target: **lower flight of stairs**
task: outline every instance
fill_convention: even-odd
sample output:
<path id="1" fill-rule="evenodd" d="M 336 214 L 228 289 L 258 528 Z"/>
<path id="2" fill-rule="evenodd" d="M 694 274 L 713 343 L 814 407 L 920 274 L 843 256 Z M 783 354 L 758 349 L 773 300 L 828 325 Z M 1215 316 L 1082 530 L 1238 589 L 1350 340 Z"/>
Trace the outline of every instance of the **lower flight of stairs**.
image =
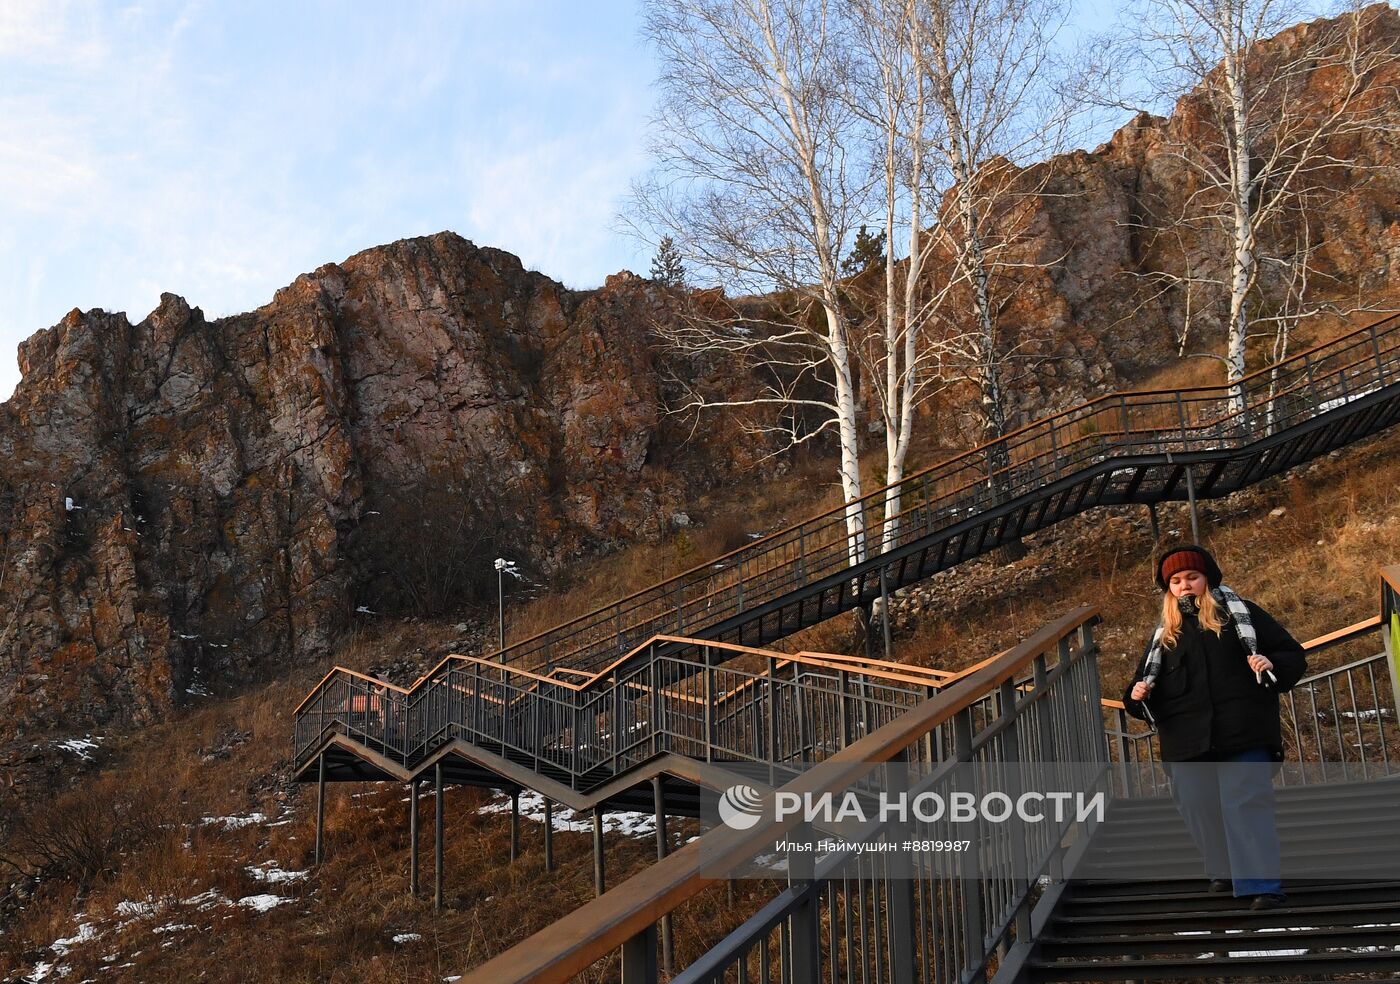
<path id="1" fill-rule="evenodd" d="M 1280 790 L 1278 812 L 1288 904 L 1278 909 L 1252 912 L 1249 900 L 1208 892 L 1199 858 L 1173 805 L 1167 800 L 1117 801 L 1094 836 L 1087 854 L 1039 938 L 1027 971 L 1029 981 L 1317 981 L 1400 980 L 1400 782 L 1383 781 Z"/>

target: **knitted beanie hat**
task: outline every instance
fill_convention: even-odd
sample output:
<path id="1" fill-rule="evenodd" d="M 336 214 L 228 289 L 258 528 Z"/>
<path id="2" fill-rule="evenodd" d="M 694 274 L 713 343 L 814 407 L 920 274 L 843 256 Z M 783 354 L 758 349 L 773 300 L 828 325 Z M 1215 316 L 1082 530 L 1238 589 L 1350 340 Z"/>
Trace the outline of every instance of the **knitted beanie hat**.
<path id="1" fill-rule="evenodd" d="M 1194 570 L 1204 574 L 1211 589 L 1218 587 L 1222 581 L 1222 574 L 1218 565 L 1212 556 L 1205 548 L 1195 545 L 1175 547 L 1165 552 L 1158 560 L 1156 582 L 1161 589 L 1165 591 L 1169 580 L 1173 574 L 1186 570 Z"/>

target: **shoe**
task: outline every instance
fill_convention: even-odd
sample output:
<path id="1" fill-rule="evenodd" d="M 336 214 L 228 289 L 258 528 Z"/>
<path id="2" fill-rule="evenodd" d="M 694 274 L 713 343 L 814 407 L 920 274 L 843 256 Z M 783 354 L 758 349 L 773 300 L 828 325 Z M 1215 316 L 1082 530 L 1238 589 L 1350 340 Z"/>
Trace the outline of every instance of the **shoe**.
<path id="1" fill-rule="evenodd" d="M 1254 897 L 1250 906 L 1251 910 L 1258 911 L 1276 909 L 1287 904 L 1287 897 L 1280 893 L 1264 893 Z"/>
<path id="2" fill-rule="evenodd" d="M 1211 879 L 1208 885 L 1208 892 L 1211 894 L 1223 894 L 1231 891 L 1233 886 L 1232 881 L 1228 879 Z"/>

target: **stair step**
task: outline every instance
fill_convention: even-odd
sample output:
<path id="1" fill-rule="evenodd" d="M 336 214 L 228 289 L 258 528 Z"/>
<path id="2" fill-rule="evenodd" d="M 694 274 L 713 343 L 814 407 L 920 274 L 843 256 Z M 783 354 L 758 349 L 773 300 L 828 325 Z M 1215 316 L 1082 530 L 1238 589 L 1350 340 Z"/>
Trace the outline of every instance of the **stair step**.
<path id="1" fill-rule="evenodd" d="M 1282 924 L 1280 920 L 1291 921 L 1298 925 L 1321 926 L 1339 926 L 1388 922 L 1400 915 L 1400 897 L 1393 897 L 1384 901 L 1361 901 L 1335 904 L 1301 905 L 1291 897 L 1289 905 L 1279 909 L 1257 912 L 1235 905 L 1230 909 L 1232 924 L 1269 927 Z M 1099 913 L 1078 911 L 1071 915 L 1052 914 L 1050 921 L 1058 935 L 1072 935 L 1068 927 L 1084 927 L 1087 932 L 1099 933 L 1109 926 L 1128 933 L 1140 930 L 1150 932 L 1159 931 L 1165 926 L 1178 926 L 1190 928 L 1205 918 L 1201 911 L 1154 908 L 1149 898 L 1147 905 L 1134 905 L 1130 911 Z M 1231 897 L 1225 895 L 1222 910 L 1235 902 Z M 1295 914 L 1305 921 L 1299 922 Z"/>
<path id="2" fill-rule="evenodd" d="M 1180 931 L 1170 934 L 1132 934 L 1126 935 L 1042 936 L 1039 941 L 1042 959 L 1069 957 L 1105 957 L 1122 956 L 1127 950 L 1136 955 L 1199 953 L 1207 951 L 1262 951 L 1282 949 L 1290 950 L 1372 946 L 1400 947 L 1400 914 L 1394 926 L 1366 925 L 1364 929 L 1353 926 L 1311 927 L 1306 930 L 1289 926 L 1241 929 L 1231 933 L 1224 930 L 1230 921 L 1228 916 L 1217 916 L 1207 921 L 1203 919 L 1197 929 Z"/>
<path id="3" fill-rule="evenodd" d="M 1189 907 L 1225 907 L 1233 897 L 1228 893 L 1208 893 L 1204 879 L 1155 883 L 1131 882 L 1073 882 L 1060 903 L 1068 911 L 1076 913 L 1101 907 L 1108 913 L 1121 912 L 1125 906 L 1145 901 L 1169 907 L 1163 911 L 1177 911 Z M 1290 882 L 1284 884 L 1290 898 L 1301 904 L 1325 904 L 1329 900 L 1343 899 L 1349 902 L 1372 901 L 1380 903 L 1393 901 L 1400 906 L 1400 881 L 1359 883 L 1353 882 L 1324 882 L 1320 883 Z"/>
<path id="4" fill-rule="evenodd" d="M 1196 959 L 1177 958 L 1148 960 L 1054 961 L 1031 960 L 1029 966 L 1032 980 L 1040 982 L 1204 979 L 1238 981 L 1261 975 L 1277 976 L 1321 973 L 1350 974 L 1400 970 L 1400 952 L 1383 951 L 1375 953 L 1334 953 L 1272 956 Z"/>

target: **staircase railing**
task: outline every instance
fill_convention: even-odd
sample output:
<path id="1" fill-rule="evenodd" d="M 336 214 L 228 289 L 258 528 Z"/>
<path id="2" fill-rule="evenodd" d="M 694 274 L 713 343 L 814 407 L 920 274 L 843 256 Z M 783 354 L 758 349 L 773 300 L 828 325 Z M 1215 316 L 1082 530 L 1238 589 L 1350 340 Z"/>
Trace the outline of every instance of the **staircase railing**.
<path id="1" fill-rule="evenodd" d="M 1250 374 L 1236 384 L 1113 394 L 1051 415 L 991 442 L 908 476 L 896 487 L 885 487 L 630 595 L 500 651 L 494 658 L 512 664 L 595 669 L 657 633 L 693 634 L 831 576 L 855 563 L 965 521 L 978 513 L 1113 458 L 1222 451 L 1248 444 L 1400 382 L 1400 316 L 1391 316 Z"/>
<path id="2" fill-rule="evenodd" d="M 1065 821 L 1001 828 L 969 851 L 957 854 L 911 848 L 913 878 L 898 878 L 875 854 L 833 854 L 805 869 L 798 855 L 789 859 L 790 881 L 757 913 L 672 981 L 678 982 L 750 980 L 817 981 L 858 974 L 857 959 L 873 979 L 905 984 L 915 980 L 980 981 L 993 959 L 1024 958 L 1061 882 L 1070 828 L 1091 823 L 1073 816 Z M 960 765 L 1005 779 L 1006 768 L 1022 761 L 1073 763 L 1094 773 L 1078 776 L 1084 787 L 1107 782 L 1103 741 L 1097 736 L 1100 694 L 1092 627 L 1098 615 L 1087 606 L 1041 629 L 1017 647 L 829 757 L 823 766 L 795 777 L 781 791 L 811 797 L 840 792 L 867 774 L 871 763 L 903 761 L 939 762 L 913 791 L 939 790 Z M 799 816 L 745 830 L 722 825 L 467 975 L 468 982 L 565 982 L 621 947 L 623 984 L 654 984 L 658 979 L 657 924 L 712 883 L 717 873 L 737 870 L 800 822 Z M 870 841 L 920 840 L 929 830 L 879 823 L 867 832 Z M 932 966 L 915 966 L 920 953 L 929 955 Z"/>
<path id="3" fill-rule="evenodd" d="M 582 791 L 670 751 L 705 761 L 742 762 L 780 766 L 788 762 L 819 761 L 937 692 L 955 673 L 831 654 L 782 654 L 721 643 L 660 636 L 607 673 L 576 683 L 475 657 L 451 656 L 406 691 L 344 669 L 331 672 L 296 711 L 296 764 L 307 764 L 331 732 L 340 732 L 401 767 L 414 768 L 445 743 L 460 739 L 513 760 Z"/>

